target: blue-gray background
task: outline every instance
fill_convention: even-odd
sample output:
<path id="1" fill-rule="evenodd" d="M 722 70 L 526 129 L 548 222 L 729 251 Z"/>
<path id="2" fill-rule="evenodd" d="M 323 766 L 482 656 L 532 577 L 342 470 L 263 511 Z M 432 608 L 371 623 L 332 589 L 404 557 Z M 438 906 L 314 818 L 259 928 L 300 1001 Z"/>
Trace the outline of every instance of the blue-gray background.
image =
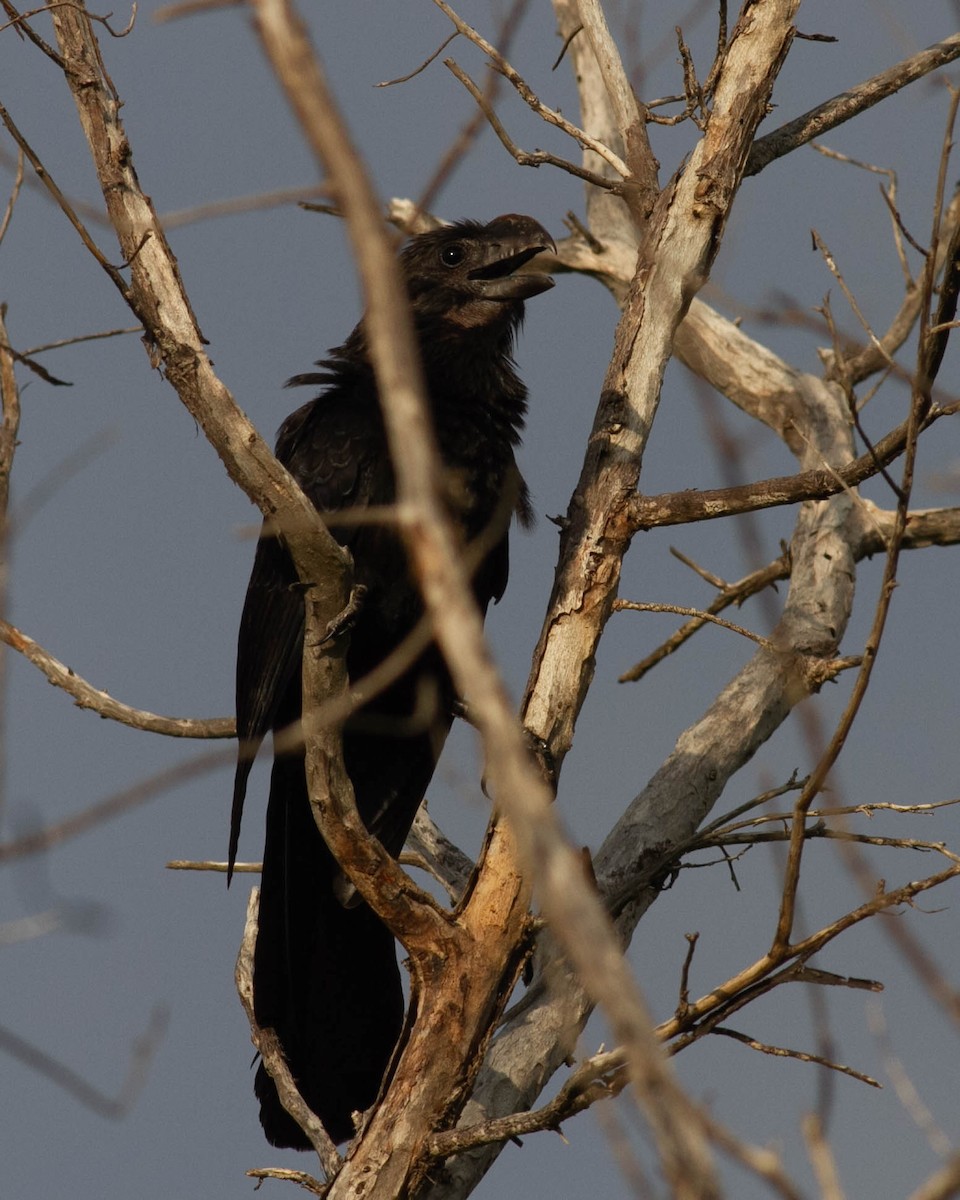
<path id="1" fill-rule="evenodd" d="M 225 768 L 146 804 L 44 856 L 10 865 L 0 876 L 0 921 L 61 906 L 86 928 L 4 946 L 0 1022 L 109 1094 L 117 1091 L 154 1006 L 169 1006 L 170 1022 L 136 1106 L 121 1122 L 103 1119 L 14 1058 L 0 1054 L 0 1194 L 12 1200 L 138 1196 L 145 1200 L 249 1195 L 244 1168 L 309 1159 L 272 1150 L 261 1139 L 251 1087 L 249 1036 L 231 981 L 249 879 L 227 892 L 221 876 L 169 873 L 167 859 L 224 857 L 230 776 Z M 133 336 L 45 354 L 45 365 L 74 386 L 58 390 L 21 370 L 23 419 L 15 470 L 11 619 L 82 675 L 126 702 L 158 712 L 200 716 L 230 713 L 235 633 L 252 552 L 253 512 Z M 141 181 L 162 215 L 253 192 L 314 184 L 318 176 L 241 8 L 157 25 L 150 0 L 126 40 L 103 39 Z M 173 228 L 170 237 L 218 372 L 267 437 L 300 398 L 280 385 L 344 337 L 360 313 L 355 279 L 338 222 L 290 206 Z M 857 328 L 809 237 L 818 228 L 878 330 L 898 307 L 902 284 L 877 177 L 803 150 L 744 184 L 707 297 L 799 366 L 815 371 L 823 336 L 756 319 L 784 291 L 808 314 L 829 290 L 844 328 Z M 866 1020 L 872 1002 L 933 1116 L 957 1145 L 957 1038 L 875 922 L 826 951 L 822 967 L 887 982 L 879 1001 L 845 990 L 825 996 L 837 1058 L 884 1080 L 883 1092 L 835 1075 L 828 1131 L 849 1196 L 905 1197 L 938 1158 L 890 1084 L 882 1046 Z M 613 301 L 593 282 L 567 277 L 531 305 L 518 357 L 532 397 L 523 463 L 541 521 L 514 540 L 512 585 L 488 627 L 511 688 L 521 691 L 550 586 L 557 532 L 544 517 L 564 511 L 577 476 L 617 317 Z M 956 551 L 906 554 L 880 665 L 836 780 L 836 800 L 924 803 L 957 794 Z M 733 634 L 710 628 L 639 685 L 618 687 L 614 679 L 675 626 L 677 619 L 625 613 L 612 620 L 557 803 L 576 842 L 593 845 L 752 648 Z M 383 196 L 416 196 L 473 105 L 439 61 L 405 85 L 379 91 L 371 85 L 411 71 L 449 32 L 445 18 L 428 2 L 304 6 L 322 58 Z M 10 656 L 3 839 L 62 818 L 203 748 L 128 730 L 78 710 L 26 663 Z M 780 856 L 761 849 L 737 866 L 738 892 L 724 868 L 685 872 L 638 930 L 631 959 L 659 1018 L 673 1011 L 686 931 L 701 931 L 690 991 L 699 995 L 763 952 L 774 920 Z M 0 254 L 0 294 L 17 348 L 131 324 L 128 311 L 60 213 L 38 192 L 25 188 Z M 769 128 L 956 29 L 954 3 L 809 2 L 800 8 L 800 30 L 836 35 L 838 43 L 797 42 L 779 81 Z M 740 1136 L 781 1149 L 789 1168 L 813 1192 L 798 1121 L 817 1102 L 818 1067 L 766 1058 L 719 1038 L 683 1053 L 676 1065 L 688 1088 Z M 897 171 L 905 223 L 922 242 L 928 235 L 947 90 L 929 79 L 823 139 L 834 149 Z M 651 533 L 635 542 L 620 591 L 625 598 L 705 605 L 710 590 L 667 553 L 674 544 L 731 580 L 776 554 L 792 517 L 782 510 L 741 522 Z M 8 28 L 0 38 L 0 96 L 64 192 L 96 203 L 99 195 L 69 93 L 55 66 Z M 506 1149 L 478 1196 L 635 1195 L 620 1170 L 604 1115 L 585 1115 L 567 1125 L 568 1145 L 545 1133 Z M 559 236 L 567 210 L 583 211 L 581 184 L 553 169 L 520 169 L 487 130 L 434 206 L 447 218 L 529 211 Z M 726 483 L 698 387 L 674 366 L 644 468 L 645 492 Z M 645 99 L 682 90 L 672 27 L 681 21 L 705 73 L 714 34 L 707 6 L 610 4 L 610 18 Z M 468 849 L 476 845 L 486 816 L 470 735 L 457 733 L 430 792 L 433 816 Z M 531 4 L 510 56 L 545 101 L 575 117 L 577 100 L 565 66 L 549 71 L 559 47 L 547 4 Z M 816 1050 L 810 1000 L 800 990 L 776 992 L 737 1018 L 736 1027 L 777 1044 Z M 810 848 L 802 917 L 811 930 L 859 900 L 833 847 Z M 811 745 L 785 728 L 727 792 L 725 808 L 810 766 Z M 956 433 L 944 423 L 923 441 L 916 504 L 956 503 Z M 927 941 L 949 972 L 959 950 L 953 885 L 896 920 Z M 792 458 L 769 435 L 722 404 L 722 416 L 739 445 L 738 480 L 793 470 Z M 518 143 L 576 157 L 576 148 L 539 123 L 504 86 L 499 110 Z M 959 841 L 950 809 L 936 817 L 861 822 L 869 831 Z M 892 884 L 938 868 L 931 857 L 877 851 L 873 869 Z M 847 652 L 858 651 L 873 608 L 880 568 L 864 564 Z M 888 386 L 867 410 L 867 427 L 877 437 L 904 416 L 905 392 Z M 691 129 L 653 131 L 665 178 L 690 146 Z M 241 854 L 260 856 L 262 772 L 253 786 Z M 506 5 L 465 2 L 461 13 L 493 38 Z M 849 693 L 846 678 L 810 705 L 828 724 Z M 631 1153 L 646 1155 L 631 1108 L 617 1108 Z M 761 1185 L 730 1168 L 730 1195 L 761 1196 Z M 446 50 L 480 78 L 480 58 L 460 39 Z M 64 465 L 93 439 L 101 452 L 77 474 Z M 765 610 L 754 602 L 737 618 L 763 631 Z M 12 183 L 12 142 L 3 139 L 3 192 Z M 41 507 L 24 506 L 43 481 L 58 485 Z M 592 1052 L 606 1035 L 595 1021 L 581 1047 Z M 108 258 L 118 257 L 110 232 L 95 227 Z M 957 360 L 949 356 L 940 383 L 950 390 Z M 889 508 L 882 483 L 864 491 Z"/>

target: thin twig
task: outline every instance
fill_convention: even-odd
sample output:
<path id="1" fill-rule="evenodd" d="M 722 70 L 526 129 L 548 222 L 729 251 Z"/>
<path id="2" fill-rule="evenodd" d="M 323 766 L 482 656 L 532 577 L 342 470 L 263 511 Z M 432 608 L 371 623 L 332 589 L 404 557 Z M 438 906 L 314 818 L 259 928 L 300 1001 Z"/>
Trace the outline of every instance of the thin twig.
<path id="1" fill-rule="evenodd" d="M 53 350 L 93 341 L 143 332 L 143 326 L 133 326 L 78 335 L 35 346 L 19 352 L 24 358 L 33 356 Z"/>
<path id="2" fill-rule="evenodd" d="M 940 357 L 930 360 L 925 336 L 936 270 L 935 257 L 930 255 L 924 263 L 923 282 L 925 296 L 922 311 L 916 382 L 907 423 L 905 450 L 894 527 L 887 549 L 884 570 L 872 625 L 865 643 L 862 663 L 853 684 L 851 694 L 828 745 L 813 770 L 795 805 L 791 840 L 782 891 L 780 909 L 772 946 L 773 953 L 789 944 L 793 926 L 801 860 L 805 841 L 805 815 L 835 764 L 862 703 L 871 678 L 896 584 L 896 573 L 908 518 L 919 435 L 930 406 L 929 388 L 940 364 Z M 936 246 L 943 205 L 946 172 L 960 97 L 960 90 L 952 93 L 941 153 L 931 246 Z"/>
<path id="3" fill-rule="evenodd" d="M 578 23 L 569 33 L 565 38 L 560 51 L 557 57 L 551 66 L 551 71 L 555 71 L 560 65 L 563 60 L 570 45 L 574 39 L 583 29 L 583 25 Z"/>
<path id="4" fill-rule="evenodd" d="M 158 217 L 163 228 L 168 231 L 211 219 L 260 211 L 292 204 L 307 208 L 315 207 L 308 203 L 311 199 L 327 195 L 327 190 L 324 185 L 320 184 L 255 193 L 251 195 L 240 196 L 162 213 Z M 329 205 L 321 210 L 329 212 Z"/>
<path id="5" fill-rule="evenodd" d="M 723 1151 L 746 1169 L 754 1173 L 772 1187 L 783 1200 L 804 1200 L 803 1195 L 785 1172 L 778 1154 L 770 1148 L 748 1145 L 708 1116 L 706 1119 L 711 1140 Z"/>
<path id="6" fill-rule="evenodd" d="M 480 108 L 465 122 L 444 152 L 421 192 L 417 207 L 420 212 L 429 212 L 437 196 L 450 179 L 456 168 L 465 160 L 468 153 L 483 129 L 486 118 L 484 109 Z M 506 54 L 519 27 L 530 0 L 513 0 L 500 23 L 497 36 L 498 43 Z M 492 67 L 487 71 L 487 79 L 482 92 L 486 106 L 492 109 L 499 93 L 504 76 Z"/>
<path id="7" fill-rule="evenodd" d="M 881 1083 L 874 1078 L 851 1067 L 829 1060 L 823 1056 L 771 1045 L 760 1041 L 738 1031 L 724 1026 L 714 1026 L 712 1034 L 726 1036 L 762 1053 L 777 1057 L 790 1058 L 798 1061 L 812 1063 L 826 1067 L 833 1071 L 849 1076 L 878 1089 L 882 1087 Z"/>
<path id="8" fill-rule="evenodd" d="M 168 861 L 165 865 L 165 869 L 185 871 L 207 872 L 221 874 L 226 874 L 230 870 L 229 865 L 226 861 L 177 859 Z M 231 873 L 236 874 L 244 873 L 259 874 L 262 870 L 262 863 L 237 862 L 233 865 Z"/>
<path id="9" fill-rule="evenodd" d="M 840 1185 L 836 1161 L 825 1135 L 821 1118 L 816 1114 L 810 1113 L 802 1120 L 802 1129 L 810 1162 L 817 1180 L 820 1200 L 844 1200 L 844 1194 Z"/>
<path id="10" fill-rule="evenodd" d="M 528 106 L 544 120 L 560 129 L 574 139 L 582 148 L 591 150 L 603 159 L 623 178 L 631 176 L 628 167 L 613 151 L 571 123 L 558 112 L 543 104 L 519 74 L 490 42 L 486 40 L 472 27 L 462 20 L 444 0 L 433 0 L 452 22 L 460 33 L 476 45 L 488 56 L 494 68 L 508 80 Z"/>
<path id="11" fill-rule="evenodd" d="M 93 240 L 77 213 L 55 182 L 21 132 L 4 106 L 0 103 L 0 118 L 33 168 L 38 177 L 80 236 L 84 245 L 103 269 L 122 295 L 126 296 L 127 286 L 125 281 L 117 268 L 110 264 Z"/>
<path id="12" fill-rule="evenodd" d="M 683 606 L 661 603 L 647 603 L 618 599 L 613 602 L 613 611 L 634 611 L 671 613 L 695 618 L 699 621 L 712 623 L 741 635 L 767 649 L 776 650 L 776 645 L 768 639 L 732 622 L 726 620 L 704 610 Z"/>
<path id="13" fill-rule="evenodd" d="M 14 180 L 3 216 L 0 220 L 0 243 L 2 243 L 10 224 L 15 206 L 24 180 L 24 153 L 22 148 L 18 147 L 16 168 Z"/>
<path id="14" fill-rule="evenodd" d="M 155 11 L 152 19 L 157 23 L 161 23 L 223 8 L 238 7 L 244 4 L 246 0 L 181 0 L 181 2 L 165 6 Z"/>
<path id="15" fill-rule="evenodd" d="M 888 1032 L 881 1005 L 875 1001 L 868 1004 L 866 1012 L 869 1031 L 876 1041 L 882 1058 L 885 1070 L 897 1097 L 906 1114 L 924 1137 L 931 1151 L 940 1158 L 948 1158 L 954 1150 L 953 1140 L 941 1127 L 920 1094 L 901 1061 L 895 1053 Z"/>
<path id="16" fill-rule="evenodd" d="M 203 774 L 234 763 L 235 749 L 230 748 L 212 750 L 164 769 L 131 786 L 114 793 L 67 818 L 11 841 L 0 843 L 0 864 L 39 853 L 88 831 L 133 808 Z"/>
<path id="17" fill-rule="evenodd" d="M 464 86 L 474 99 L 481 111 L 501 142 L 519 165 L 535 167 L 542 165 L 553 165 L 596 186 L 618 195 L 622 189 L 617 182 L 595 173 L 575 163 L 558 157 L 548 152 L 539 150 L 531 153 L 523 150 L 514 143 L 478 86 L 453 59 L 445 59 L 444 64 Z"/>
<path id="18" fill-rule="evenodd" d="M 871 344 L 878 353 L 884 353 L 882 344 L 861 309 L 852 291 L 847 284 L 832 253 L 816 229 L 811 231 L 814 244 L 821 254 L 831 273 L 837 281 L 854 314 L 864 330 Z"/>
<path id="19" fill-rule="evenodd" d="M 390 80 L 379 82 L 373 85 L 378 88 L 386 88 L 407 82 L 423 72 L 461 32 L 455 29 L 440 45 L 436 50 L 432 53 L 417 67 L 408 73 Z"/>
<path id="20" fill-rule="evenodd" d="M 103 1117 L 115 1120 L 121 1120 L 129 1113 L 147 1080 L 150 1066 L 167 1029 L 169 1015 L 166 1006 L 158 1005 L 151 1014 L 146 1031 L 134 1041 L 125 1078 L 116 1096 L 106 1095 L 71 1068 L 53 1057 L 45 1050 L 28 1042 L 6 1028 L 0 1027 L 0 1050 L 24 1064 L 32 1071 L 41 1075 L 66 1092 L 85 1107 Z"/>
<path id="21" fill-rule="evenodd" d="M 705 613 L 713 615 L 734 604 L 741 605 L 746 599 L 781 580 L 790 577 L 790 560 L 788 550 L 783 556 L 736 582 L 725 586 L 707 608 Z M 618 678 L 618 682 L 633 682 L 640 679 L 660 662 L 678 649 L 708 622 L 698 617 L 694 617 L 683 625 L 656 649 Z"/>

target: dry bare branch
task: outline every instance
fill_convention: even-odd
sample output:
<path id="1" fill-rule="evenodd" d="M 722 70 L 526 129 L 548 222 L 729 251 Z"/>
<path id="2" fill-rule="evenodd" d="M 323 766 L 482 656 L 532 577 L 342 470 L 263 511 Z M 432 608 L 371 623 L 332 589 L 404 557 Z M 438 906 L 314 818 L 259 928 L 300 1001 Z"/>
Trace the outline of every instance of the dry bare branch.
<path id="1" fill-rule="evenodd" d="M 955 1153 L 943 1166 L 933 1173 L 916 1189 L 912 1192 L 908 1200 L 950 1200 L 960 1194 L 960 1154 Z"/>
<path id="2" fill-rule="evenodd" d="M 233 763 L 236 751 L 232 748 L 212 750 L 164 769 L 133 785 L 116 792 L 68 818 L 12 841 L 0 842 L 0 864 L 47 850 L 91 829 L 134 807 L 207 772 Z"/>
<path id="3" fill-rule="evenodd" d="M 338 611 L 336 594 L 347 569 L 342 552 L 324 528 L 316 512 L 216 376 L 203 348 L 204 341 L 185 293 L 178 268 L 151 203 L 140 188 L 120 116 L 116 92 L 106 74 L 90 22 L 81 1 L 53 10 L 52 17 L 69 82 L 125 262 L 130 264 L 130 284 L 104 260 L 59 191 L 57 199 L 141 323 L 152 354 L 164 364 L 166 376 L 217 451 L 230 475 L 285 535 L 298 569 L 308 578 L 328 582 L 328 620 Z"/>
<path id="4" fill-rule="evenodd" d="M 784 1170 L 778 1154 L 770 1148 L 749 1145 L 715 1122 L 711 1121 L 709 1125 L 712 1140 L 727 1154 L 734 1160 L 766 1182 L 784 1200 L 803 1200 L 803 1195 Z"/>
<path id="5" fill-rule="evenodd" d="M 166 869 L 175 870 L 209 872 L 221 874 L 227 874 L 230 869 L 227 861 L 177 859 L 168 861 L 165 865 Z M 253 874 L 260 874 L 263 865 L 259 862 L 255 863 L 238 862 L 234 864 L 231 873 L 236 874 L 248 873 Z"/>
<path id="6" fill-rule="evenodd" d="M 919 1093 L 916 1086 L 899 1058 L 894 1052 L 880 1004 L 875 1002 L 867 1006 L 867 1020 L 870 1031 L 877 1042 L 883 1061 L 885 1070 L 901 1105 L 911 1121 L 922 1134 L 930 1149 L 940 1158 L 949 1159 L 954 1151 L 953 1140 L 940 1126 Z"/>
<path id="7" fill-rule="evenodd" d="M 844 1200 L 844 1194 L 840 1185 L 836 1161 L 827 1140 L 821 1119 L 817 1114 L 810 1113 L 803 1119 L 802 1130 L 807 1146 L 808 1155 L 818 1184 L 821 1200 Z"/>
<path id="8" fill-rule="evenodd" d="M 752 176 L 765 168 L 769 163 L 841 124 L 883 100 L 888 96 L 956 59 L 960 54 L 960 34 L 953 34 L 892 67 L 850 88 L 774 131 L 758 139 L 751 149 L 745 173 Z"/>
<path id="9" fill-rule="evenodd" d="M 3 241 L 11 222 L 13 213 L 24 179 L 24 151 L 18 146 L 15 175 L 8 200 L 0 224 L 0 244 Z"/>
<path id="10" fill-rule="evenodd" d="M 45 1077 L 84 1106 L 103 1117 L 119 1121 L 128 1114 L 146 1082 L 150 1066 L 167 1028 L 168 1012 L 164 1006 L 157 1006 L 152 1012 L 146 1031 L 134 1041 L 125 1078 L 116 1096 L 107 1095 L 65 1064 L 6 1028 L 0 1027 L 0 1050 L 21 1062 L 31 1070 Z"/>
<path id="11" fill-rule="evenodd" d="M 688 1107 L 665 1072 L 648 1033 L 650 1023 L 599 903 L 581 875 L 576 855 L 563 841 L 552 814 L 550 793 L 531 764 L 525 742 L 483 640 L 481 623 L 441 500 L 443 491 L 435 451 L 422 400 L 408 312 L 374 198 L 359 161 L 347 139 L 301 26 L 282 0 L 256 0 L 261 35 L 309 141 L 330 172 L 336 198 L 346 215 L 368 302 L 367 325 L 395 470 L 402 530 L 420 578 L 426 605 L 458 690 L 467 697 L 485 742 L 488 780 L 498 801 L 511 818 L 512 838 L 498 825 L 487 845 L 486 865 L 459 917 L 469 929 L 482 909 L 484 926 L 491 925 L 491 908 L 506 910 L 500 927 L 507 945 L 521 941 L 527 890 L 516 874 L 505 892 L 502 864 L 513 860 L 512 840 L 516 837 L 522 862 L 538 866 L 542 906 L 627 1046 L 636 1081 L 656 1082 L 657 1104 L 646 1108 L 662 1140 L 670 1176 L 704 1196 L 716 1194 L 694 1123 L 676 1120 Z M 418 1018 L 397 1068 L 397 1078 L 419 1052 L 424 1030 L 432 1030 L 431 1072 L 408 1080 L 400 1107 L 390 1099 L 400 1091 L 395 1082 L 370 1120 L 366 1138 L 379 1164 L 378 1185 L 391 1195 L 411 1168 L 410 1124 L 420 1103 L 437 1103 L 435 1092 L 445 1081 L 436 1050 L 440 1034 L 430 1009 L 437 998 L 420 985 L 416 949 L 441 939 L 448 970 L 460 980 L 461 1021 L 469 1017 L 466 976 L 453 965 L 460 946 L 440 925 L 424 923 L 426 908 L 398 913 L 349 858 L 343 865 L 363 896 L 411 949 Z M 348 779 L 325 780 L 315 777 L 308 740 L 308 777 L 321 805 L 336 806 Z M 357 1172 L 370 1170 L 369 1160 L 357 1154 L 346 1163 L 337 1185 L 348 1191 Z M 388 886 L 398 869 L 389 861 L 375 866 Z M 310 680 L 306 656 L 304 690 L 317 694 L 317 680 Z M 477 980 L 482 990 L 499 981 L 498 971 Z M 339 858 L 340 847 L 325 826 L 327 837 Z M 312 625 L 308 595 L 307 637 Z"/>
<path id="12" fill-rule="evenodd" d="M 712 616 L 733 604 L 741 605 L 746 599 L 781 580 L 789 578 L 790 570 L 789 555 L 784 555 L 733 584 L 725 585 L 705 611 Z M 701 617 L 693 617 L 655 650 L 619 677 L 618 682 L 635 682 L 665 658 L 676 651 L 706 623 Z"/>
<path id="13" fill-rule="evenodd" d="M 645 124 L 646 115 L 637 100 L 623 66 L 617 46 L 610 33 L 600 0 L 577 0 L 579 19 L 596 60 L 619 135 L 626 152 L 626 161 L 632 181 L 637 191 L 637 215 L 647 216 L 659 192 L 657 175 L 658 165 L 650 146 Z"/>
<path id="14" fill-rule="evenodd" d="M 739 634 L 761 646 L 772 648 L 773 644 L 769 639 L 708 612 L 688 607 L 663 603 L 639 602 L 616 599 L 613 605 L 613 611 L 632 611 L 670 613 L 691 617 L 703 623 L 711 623 Z"/>
<path id="15" fill-rule="evenodd" d="M 777 1057 L 791 1058 L 798 1061 L 812 1063 L 849 1076 L 878 1089 L 882 1086 L 878 1080 L 849 1066 L 828 1060 L 822 1056 L 767 1044 L 735 1030 L 721 1026 L 715 1026 L 711 1032 L 715 1035 L 726 1036 L 762 1053 Z"/>
<path id="16" fill-rule="evenodd" d="M 160 214 L 159 219 L 164 229 L 168 231 L 223 216 L 259 211 L 293 204 L 306 206 L 309 201 L 318 199 L 325 195 L 325 189 L 320 185 L 307 185 L 302 187 L 281 189 L 241 196 L 167 212 Z"/>
<path id="17" fill-rule="evenodd" d="M 908 417 L 906 443 L 893 532 L 887 546 L 884 570 L 873 620 L 863 651 L 863 660 L 855 678 L 849 699 L 830 739 L 795 804 L 791 840 L 786 867 L 774 947 L 786 945 L 790 938 L 796 910 L 796 893 L 804 844 L 805 813 L 824 784 L 841 750 L 867 690 L 886 623 L 896 582 L 896 572 L 909 514 L 909 502 L 912 491 L 918 439 L 924 419 L 930 408 L 930 387 L 941 364 L 944 344 L 939 336 L 929 340 L 924 336 L 936 272 L 936 255 L 929 255 L 924 265 L 923 276 L 925 299 L 921 317 L 921 329 L 917 374 Z M 931 246 L 936 247 L 939 237 L 946 173 L 960 98 L 960 92 L 953 92 L 941 153 Z M 956 301 L 948 296 L 947 305 Z"/>
<path id="18" fill-rule="evenodd" d="M 291 1182 L 315 1195 L 323 1197 L 327 1195 L 329 1188 L 327 1184 L 320 1182 L 305 1172 L 283 1168 L 256 1168 L 245 1171 L 246 1175 L 261 1182 L 268 1179 Z M 232 4 L 242 2 L 242 0 L 215 0 L 218 5 L 222 3 Z M 201 4 L 210 0 L 200 0 Z"/>
<path id="19" fill-rule="evenodd" d="M 251 1038 L 274 1084 L 283 1107 L 305 1132 L 318 1155 L 328 1180 L 333 1180 L 339 1172 L 342 1161 L 325 1128 L 300 1095 L 288 1068 L 278 1039 L 274 1031 L 260 1028 L 255 1017 L 253 991 L 253 968 L 259 904 L 259 889 L 254 887 L 249 895 L 244 933 L 237 959 L 235 973 L 236 986 L 251 1029 Z"/>
<path id="20" fill-rule="evenodd" d="M 508 80 L 528 106 L 548 123 L 554 125 L 576 141 L 581 147 L 591 150 L 606 162 L 623 178 L 629 177 L 630 171 L 626 164 L 609 148 L 572 124 L 558 112 L 543 104 L 513 67 L 503 57 L 498 50 L 473 28 L 460 18 L 456 12 L 443 0 L 433 0 L 457 28 L 458 32 L 476 45 L 486 54 L 495 70 Z"/>
<path id="21" fill-rule="evenodd" d="M 615 194 L 621 194 L 623 189 L 619 184 L 576 164 L 545 151 L 539 150 L 532 152 L 522 150 L 512 139 L 481 90 L 453 59 L 444 59 L 444 64 L 463 85 L 473 98 L 503 146 L 519 165 L 537 168 L 541 165 L 553 165 L 596 186 L 606 189 Z"/>
<path id="22" fill-rule="evenodd" d="M 161 716 L 123 704 L 86 681 L 20 630 L 0 618 L 0 641 L 16 650 L 41 671 L 49 682 L 73 697 L 77 707 L 94 711 L 104 718 L 114 720 L 133 728 L 174 737 L 199 738 L 233 738 L 237 732 L 234 718 L 197 719 Z"/>

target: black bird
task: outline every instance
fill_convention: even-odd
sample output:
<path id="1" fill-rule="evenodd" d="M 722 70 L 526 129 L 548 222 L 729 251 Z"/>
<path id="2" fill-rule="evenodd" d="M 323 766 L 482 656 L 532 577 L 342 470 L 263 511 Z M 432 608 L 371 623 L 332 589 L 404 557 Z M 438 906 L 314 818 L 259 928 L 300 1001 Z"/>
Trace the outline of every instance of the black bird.
<path id="1" fill-rule="evenodd" d="M 338 1142 L 354 1134 L 352 1113 L 374 1103 L 401 1030 L 404 1004 L 393 936 L 365 904 L 342 904 L 344 879 L 314 823 L 308 801 L 303 753 L 275 754 L 270 786 L 254 971 L 255 1012 L 259 1025 L 275 1029 L 303 1098 Z M 554 247 L 552 237 L 532 218 L 510 213 L 485 224 L 467 221 L 412 237 L 400 255 L 422 360 L 428 400 L 448 482 L 449 504 L 468 556 L 474 545 L 473 591 L 482 610 L 504 593 L 508 571 L 507 529 L 514 511 L 524 524 L 531 520 L 528 493 L 514 462 L 527 400 L 510 355 L 527 299 L 553 286 L 547 274 L 522 270 L 538 252 Z M 395 500 L 395 483 L 363 322 L 318 365 L 322 371 L 293 377 L 288 385 L 319 385 L 321 394 L 288 417 L 278 433 L 276 452 L 355 560 L 355 582 L 367 590 L 350 635 L 346 664 L 351 683 L 363 678 L 400 644 L 422 617 L 422 600 L 400 539 L 389 523 L 338 523 L 336 512 L 388 505 Z M 441 655 L 432 643 L 391 685 L 361 708 L 343 730 L 344 757 L 362 819 L 391 854 L 398 855 L 430 780 L 452 719 L 456 695 Z M 283 730 L 301 716 L 302 598 L 291 559 L 280 538 L 264 534 L 259 541 L 239 631 L 236 697 L 240 752 L 235 779 L 229 859 L 233 869 L 247 780 L 257 748 L 269 730 Z M 310 1149 L 308 1141 L 280 1104 L 274 1085 L 261 1064 L 255 1083 L 265 1135 L 274 1146 Z"/>

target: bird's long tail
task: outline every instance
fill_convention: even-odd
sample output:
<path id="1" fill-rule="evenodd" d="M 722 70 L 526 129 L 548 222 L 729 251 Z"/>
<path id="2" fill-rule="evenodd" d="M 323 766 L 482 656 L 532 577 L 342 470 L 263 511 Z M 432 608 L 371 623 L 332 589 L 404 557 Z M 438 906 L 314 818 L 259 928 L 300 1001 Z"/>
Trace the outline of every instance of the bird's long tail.
<path id="1" fill-rule="evenodd" d="M 275 1029 L 302 1096 L 337 1142 L 354 1135 L 352 1112 L 365 1110 L 374 1102 L 402 1027 L 404 1004 L 393 936 L 364 903 L 345 909 L 334 896 L 333 884 L 338 867 L 315 826 L 307 797 L 303 759 L 295 755 L 276 759 L 271 779 L 254 970 L 255 1012 L 259 1025 Z M 273 1082 L 261 1063 L 254 1086 L 261 1106 L 260 1119 L 268 1140 L 275 1146 L 310 1150 L 310 1142 L 281 1105 Z"/>

